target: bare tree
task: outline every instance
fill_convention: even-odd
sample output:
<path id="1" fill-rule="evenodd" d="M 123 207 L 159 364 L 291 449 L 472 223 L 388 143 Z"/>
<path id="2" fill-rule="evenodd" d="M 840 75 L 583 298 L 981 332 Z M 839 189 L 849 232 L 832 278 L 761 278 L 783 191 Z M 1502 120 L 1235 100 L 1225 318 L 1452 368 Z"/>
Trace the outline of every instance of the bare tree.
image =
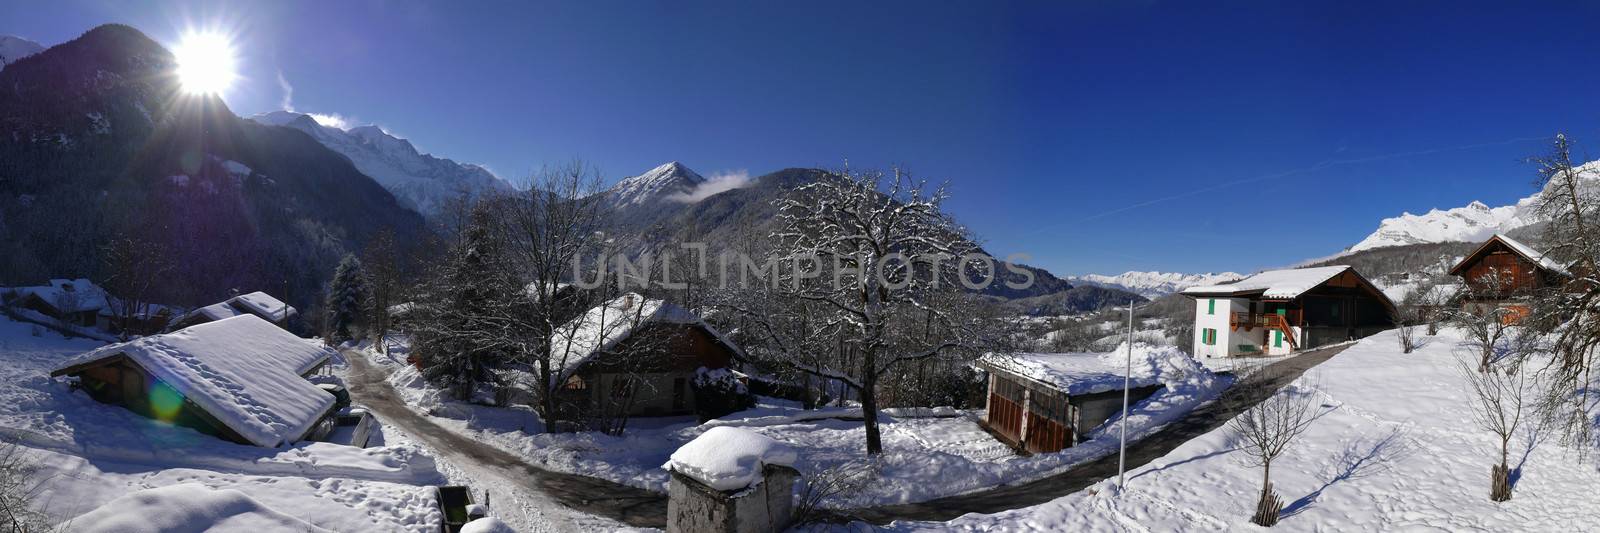
<path id="1" fill-rule="evenodd" d="M 1283 454 L 1295 440 L 1309 428 L 1317 416 L 1315 407 L 1320 405 L 1313 393 L 1314 387 L 1304 387 L 1306 391 L 1287 388 L 1269 396 L 1264 400 L 1250 407 L 1229 422 L 1228 431 L 1233 440 L 1239 444 L 1241 462 L 1249 466 L 1261 466 L 1263 483 L 1259 501 L 1251 522 L 1268 527 L 1276 524 L 1283 504 L 1272 488 L 1271 471 L 1273 462 Z M 1271 387 L 1270 378 L 1258 369 L 1248 370 L 1238 387 Z"/>
<path id="2" fill-rule="evenodd" d="M 388 354 L 387 336 L 391 326 L 390 308 L 398 303 L 397 299 L 401 284 L 401 270 L 400 263 L 402 257 L 397 248 L 393 231 L 387 227 L 377 232 L 367 244 L 362 254 L 362 261 L 366 274 L 370 306 L 367 326 L 373 341 L 382 353 Z"/>
<path id="3" fill-rule="evenodd" d="M 964 230 L 940 209 L 947 194 L 943 188 L 931 189 L 897 168 L 893 173 L 844 171 L 801 186 L 777 202 L 781 227 L 772 237 L 778 244 L 768 264 L 778 264 L 774 286 L 781 298 L 817 304 L 799 308 L 814 315 L 803 318 L 804 327 L 837 344 L 854 376 L 827 368 L 806 367 L 794 360 L 790 363 L 803 371 L 843 384 L 858 394 L 862 405 L 868 455 L 883 452 L 878 421 L 878 386 L 880 379 L 900 364 L 934 358 L 975 344 L 971 321 L 948 305 L 959 300 L 939 297 L 941 293 L 957 292 L 967 256 L 978 250 Z M 944 261 L 920 262 L 942 257 Z"/>
<path id="4" fill-rule="evenodd" d="M 1474 422 L 1483 430 L 1493 433 L 1499 441 L 1500 463 L 1491 468 L 1491 484 L 1490 499 L 1497 502 L 1510 500 L 1512 491 L 1509 462 L 1509 445 L 1524 420 L 1524 413 L 1534 392 L 1537 379 L 1534 372 L 1523 368 L 1534 334 L 1525 332 L 1509 343 L 1509 356 L 1498 358 L 1486 367 L 1479 361 L 1480 354 L 1470 348 L 1459 361 L 1460 374 L 1466 385 Z"/>
<path id="5" fill-rule="evenodd" d="M 174 267 L 165 247 L 153 242 L 131 237 L 117 237 L 104 245 L 102 257 L 105 264 L 106 275 L 101 285 L 110 293 L 107 303 L 111 305 L 121 340 L 127 340 L 131 334 L 154 333 L 150 328 L 152 300 L 161 283 Z"/>
<path id="6" fill-rule="evenodd" d="M 1416 322 L 1407 310 L 1403 309 L 1394 317 L 1394 323 L 1399 343 L 1403 354 L 1411 354 L 1417 346 L 1417 340 L 1415 334 L 1415 330 Z"/>
<path id="7" fill-rule="evenodd" d="M 800 495 L 795 504 L 794 512 L 791 518 L 791 527 L 820 521 L 825 518 L 823 504 L 830 502 L 847 505 L 854 504 L 855 500 L 871 482 L 878 478 L 881 466 L 877 460 L 868 458 L 847 461 L 802 477 Z"/>
<path id="8" fill-rule="evenodd" d="M 29 456 L 25 449 L 10 441 L 0 443 L 0 530 L 15 533 L 30 533 L 50 530 L 47 517 L 30 506 L 43 485 L 39 479 L 37 462 Z"/>
<path id="9" fill-rule="evenodd" d="M 526 335 L 518 342 L 513 361 L 530 367 L 537 383 L 528 384 L 548 432 L 555 432 L 560 412 L 557 396 L 560 389 L 559 376 L 572 354 L 554 345 L 559 330 L 580 311 L 604 300 L 608 293 L 593 290 L 569 292 L 563 289 L 583 273 L 580 266 L 594 259 L 605 260 L 608 242 L 603 230 L 609 211 L 605 201 L 601 176 L 594 168 L 578 160 L 564 166 L 544 168 L 530 178 L 527 193 L 505 198 L 505 229 L 510 252 L 517 266 L 527 297 L 517 320 Z M 604 273 L 604 264 L 598 264 L 598 271 Z"/>
<path id="10" fill-rule="evenodd" d="M 1470 282 L 1463 291 L 1467 302 L 1462 308 L 1446 312 L 1449 322 L 1467 335 L 1461 345 L 1478 355 L 1480 371 L 1487 371 L 1492 363 L 1504 352 L 1506 340 L 1516 318 L 1510 308 L 1499 305 L 1498 301 L 1507 297 L 1510 285 L 1508 278 L 1497 271 L 1491 271 Z"/>
<path id="11" fill-rule="evenodd" d="M 1548 153 L 1529 159 L 1537 166 L 1540 194 L 1536 196 L 1536 209 L 1546 220 L 1543 238 L 1549 255 L 1567 266 L 1571 276 L 1563 285 L 1541 293 L 1534 301 L 1534 316 L 1540 324 L 1556 324 L 1553 348 L 1555 357 L 1540 407 L 1541 415 L 1561 429 L 1564 443 L 1576 446 L 1584 455 L 1596 444 L 1593 419 L 1593 370 L 1600 357 L 1600 264 L 1600 180 L 1595 179 L 1596 169 L 1573 163 L 1573 143 L 1564 135 L 1557 134 Z"/>

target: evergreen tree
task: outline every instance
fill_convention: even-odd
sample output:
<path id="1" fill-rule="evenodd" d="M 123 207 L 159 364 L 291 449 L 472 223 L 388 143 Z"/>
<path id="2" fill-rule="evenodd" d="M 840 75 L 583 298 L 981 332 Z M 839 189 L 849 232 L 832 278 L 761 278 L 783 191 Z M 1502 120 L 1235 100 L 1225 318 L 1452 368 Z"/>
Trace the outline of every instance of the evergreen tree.
<path id="1" fill-rule="evenodd" d="M 346 255 L 337 267 L 328 293 L 326 306 L 329 317 L 330 338 L 336 343 L 351 339 L 360 332 L 370 292 L 361 262 L 353 255 Z"/>

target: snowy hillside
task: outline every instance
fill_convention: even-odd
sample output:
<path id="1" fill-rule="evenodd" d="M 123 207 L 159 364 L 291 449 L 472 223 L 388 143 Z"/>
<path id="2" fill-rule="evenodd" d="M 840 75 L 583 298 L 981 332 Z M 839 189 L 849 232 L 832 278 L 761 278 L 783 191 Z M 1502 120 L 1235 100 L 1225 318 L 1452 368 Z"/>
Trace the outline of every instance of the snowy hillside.
<path id="1" fill-rule="evenodd" d="M 1404 213 L 1397 217 L 1383 219 L 1376 231 L 1348 249 L 1346 253 L 1382 247 L 1441 242 L 1474 242 L 1484 240 L 1496 233 L 1503 233 L 1542 222 L 1534 206 L 1541 193 L 1536 193 L 1509 206 L 1491 207 L 1475 200 L 1466 206 L 1444 210 L 1434 209 L 1423 215 Z M 1589 178 L 1600 178 L 1600 160 L 1583 166 Z"/>
<path id="2" fill-rule="evenodd" d="M 428 216 L 436 215 L 443 208 L 445 201 L 465 193 L 474 196 L 487 192 L 505 192 L 511 190 L 511 186 L 482 167 L 420 153 L 409 141 L 390 135 L 377 126 L 360 126 L 346 130 L 320 124 L 311 115 L 286 111 L 274 111 L 250 117 L 254 121 L 265 124 L 291 127 L 306 132 L 323 145 L 349 158 L 362 173 L 372 178 L 393 194 L 402 204 Z"/>
<path id="3" fill-rule="evenodd" d="M 1095 274 L 1066 278 L 1072 282 L 1083 284 L 1125 290 L 1152 299 L 1179 291 L 1188 287 L 1219 284 L 1243 278 L 1243 274 L 1228 272 L 1195 274 L 1130 271 L 1121 274 L 1110 276 Z"/>
<path id="4" fill-rule="evenodd" d="M 0 69 L 17 60 L 40 52 L 45 49 L 42 45 L 36 42 L 18 37 L 7 35 L 0 35 Z"/>
<path id="5" fill-rule="evenodd" d="M 696 188 L 707 181 L 704 177 L 680 163 L 675 161 L 658 166 L 640 175 L 623 179 L 606 192 L 614 206 L 631 207 L 651 204 L 665 200 L 673 196 L 691 196 Z"/>

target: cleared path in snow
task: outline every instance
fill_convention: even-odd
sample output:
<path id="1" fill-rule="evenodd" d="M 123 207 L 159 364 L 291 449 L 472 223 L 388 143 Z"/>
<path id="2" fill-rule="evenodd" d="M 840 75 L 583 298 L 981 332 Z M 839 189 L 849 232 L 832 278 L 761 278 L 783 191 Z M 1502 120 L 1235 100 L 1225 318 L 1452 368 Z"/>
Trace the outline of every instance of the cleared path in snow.
<path id="1" fill-rule="evenodd" d="M 948 521 L 968 513 L 989 514 L 1042 504 L 1080 490 L 1117 474 L 1118 454 L 1112 454 L 1071 468 L 1063 472 L 1039 480 L 923 502 L 840 511 L 839 515 L 881 525 L 897 520 L 924 521 Z M 1299 377 L 1306 371 L 1350 347 L 1345 344 L 1312 351 L 1270 364 L 1259 371 L 1260 387 L 1231 387 L 1218 398 L 1141 440 L 1130 443 L 1127 452 L 1127 470 L 1132 470 L 1167 454 L 1184 443 L 1218 428 L 1250 407 L 1264 400 Z"/>
<path id="2" fill-rule="evenodd" d="M 507 487 L 521 487 L 569 508 L 586 513 L 605 517 L 637 527 L 665 528 L 667 502 L 665 494 L 627 486 L 596 478 L 541 469 L 510 453 L 458 434 L 436 424 L 413 411 L 402 401 L 382 372 L 373 368 L 359 352 L 346 350 L 342 352 L 350 367 L 347 383 L 353 401 L 369 409 L 384 423 L 395 426 L 428 446 L 450 463 L 471 473 L 497 476 Z M 472 487 L 477 492 L 485 487 Z"/>

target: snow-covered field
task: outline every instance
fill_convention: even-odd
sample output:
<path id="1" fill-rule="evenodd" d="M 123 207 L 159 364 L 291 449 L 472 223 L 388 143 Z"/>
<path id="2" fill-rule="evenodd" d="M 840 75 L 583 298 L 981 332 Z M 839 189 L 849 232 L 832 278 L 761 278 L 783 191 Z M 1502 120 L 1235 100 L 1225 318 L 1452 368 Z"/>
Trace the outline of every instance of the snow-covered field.
<path id="1" fill-rule="evenodd" d="M 1511 463 L 1517 478 L 1513 500 L 1497 504 L 1488 499 L 1490 465 L 1498 461 L 1498 443 L 1493 434 L 1476 429 L 1456 362 L 1459 339 L 1448 330 L 1412 354 L 1401 354 L 1392 331 L 1368 338 L 1308 373 L 1287 394 L 1315 394 L 1321 401 L 1317 421 L 1274 465 L 1272 476 L 1276 490 L 1285 501 L 1283 520 L 1273 529 L 1285 531 L 1595 531 L 1600 522 L 1600 462 L 1580 462 L 1574 451 L 1559 446 L 1551 430 L 1528 427 L 1513 443 Z M 895 530 L 1038 531 L 1213 531 L 1258 529 L 1248 521 L 1261 486 L 1261 470 L 1242 465 L 1225 427 L 1184 444 L 1166 456 L 1129 473 L 1127 489 L 1119 494 L 1113 479 L 1043 505 L 990 515 L 968 515 L 949 523 L 896 523 Z"/>
<path id="2" fill-rule="evenodd" d="M 713 427 L 742 427 L 795 447 L 799 456 L 795 466 L 804 474 L 832 468 L 864 458 L 865 437 L 858 408 L 831 408 L 807 411 L 781 401 L 764 400 L 758 407 L 700 425 L 691 418 L 643 418 L 632 420 L 624 436 L 616 437 L 595 432 L 543 434 L 538 416 L 529 409 L 488 407 L 444 400 L 420 378 L 414 368 L 403 364 L 404 350 L 395 350 L 388 356 L 367 351 L 368 360 L 391 369 L 390 381 L 413 408 L 440 425 L 516 454 L 543 468 L 598 477 L 651 490 L 664 491 L 669 477 L 662 467 L 676 449 Z M 942 409 L 919 412 L 888 410 L 880 417 L 884 449 L 878 480 L 854 498 L 826 502 L 831 507 L 852 507 L 923 501 L 1046 476 L 1115 451 L 1114 435 L 1103 435 L 1059 453 L 1018 457 L 977 425 L 982 412 Z M 1220 393 L 1228 383 L 1191 365 L 1187 373 L 1163 375 L 1171 387 L 1136 405 L 1129 436 L 1143 435 L 1182 416 Z M 1138 351 L 1141 356 L 1168 357 L 1175 351 Z"/>
<path id="3" fill-rule="evenodd" d="M 428 452 L 411 443 L 362 449 L 323 443 L 310 443 L 278 448 L 263 448 L 236 444 L 149 419 L 115 406 L 98 403 L 81 391 L 71 391 L 65 381 L 46 377 L 55 365 L 104 343 L 62 337 L 56 333 L 0 318 L 0 433 L 20 443 L 30 460 L 39 466 L 37 507 L 56 523 L 74 523 L 73 529 L 127 530 L 121 525 L 88 516 L 79 524 L 75 519 L 132 492 L 188 484 L 186 488 L 116 503 L 125 508 L 139 507 L 141 501 L 170 512 L 183 495 L 216 504 L 199 505 L 189 511 L 218 518 L 215 525 L 272 524 L 277 514 L 331 531 L 437 531 L 440 521 L 431 486 L 445 481 Z M 188 524 L 198 532 L 204 524 Z"/>

